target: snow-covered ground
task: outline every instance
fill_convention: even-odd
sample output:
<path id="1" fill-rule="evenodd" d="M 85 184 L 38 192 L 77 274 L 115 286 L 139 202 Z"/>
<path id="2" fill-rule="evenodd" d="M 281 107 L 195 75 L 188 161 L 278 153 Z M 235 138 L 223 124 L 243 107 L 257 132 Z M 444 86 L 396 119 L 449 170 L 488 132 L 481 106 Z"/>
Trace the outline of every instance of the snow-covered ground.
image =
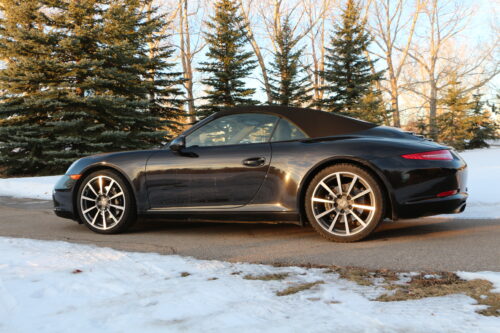
<path id="1" fill-rule="evenodd" d="M 466 210 L 461 214 L 445 215 L 454 218 L 500 218 L 500 196 L 497 191 L 500 186 L 500 147 L 493 147 L 489 149 L 480 149 L 462 152 L 461 155 L 467 161 L 469 173 L 468 181 L 469 197 Z M 24 198 L 51 199 L 52 188 L 60 176 L 52 176 L 48 177 L 37 177 L 15 178 L 0 179 L 0 196 L 10 196 Z"/>
<path id="2" fill-rule="evenodd" d="M 466 160 L 468 167 L 468 179 L 467 183 L 469 195 L 466 210 L 461 214 L 447 216 L 459 218 L 500 218 L 500 197 L 499 193 L 500 185 L 500 147 L 494 147 L 487 149 L 480 149 L 465 151 L 459 154 Z"/>
<path id="3" fill-rule="evenodd" d="M 489 317 L 478 314 L 476 310 L 484 308 L 472 298 L 461 294 L 397 302 L 379 302 L 374 299 L 388 291 L 380 285 L 362 286 L 323 269 L 312 269 L 198 260 L 186 257 L 124 252 L 103 248 L 59 242 L 4 238 L 0 237 L 0 332 L 143 332 L 170 331 L 235 332 L 500 332 L 500 317 Z M 500 218 L 500 147 L 461 152 L 469 166 L 469 197 L 467 209 L 463 214 L 449 216 L 455 218 Z M 53 186 L 60 176 L 0 179 L 0 195 L 27 198 L 50 199 Z M 494 292 L 500 292 L 500 272 L 457 272 L 463 279 L 485 279 L 494 283 Z M 277 296 L 277 292 L 305 283 L 321 282 L 308 289 L 286 296 Z M 256 276 L 285 273 L 284 279 L 268 281 L 245 279 L 247 275 Z"/>
<path id="4" fill-rule="evenodd" d="M 60 176 L 47 176 L 43 177 L 34 177 L 12 178 L 0 178 L 0 196 L 8 196 L 22 198 L 44 199 L 48 200 L 52 198 L 52 191 L 56 182 L 57 182 Z"/>
<path id="5" fill-rule="evenodd" d="M 461 294 L 399 302 L 378 302 L 373 299 L 387 291 L 378 286 L 361 286 L 323 269 L 310 269 L 295 267 L 278 267 L 197 260 L 178 256 L 163 256 L 158 254 L 132 253 L 97 247 L 63 242 L 0 238 L 0 332 L 159 332 L 417 332 L 499 332 L 500 317 L 487 317 L 474 312 L 482 307 L 471 298 Z M 285 296 L 277 296 L 276 292 L 301 283 L 324 281 L 309 289 Z M 459 273 L 469 279 L 484 278 L 492 280 L 500 289 L 500 273 L 484 272 L 480 273 Z M 272 273 L 288 273 L 283 280 L 266 281 L 244 279 L 248 274 L 256 276 Z"/>

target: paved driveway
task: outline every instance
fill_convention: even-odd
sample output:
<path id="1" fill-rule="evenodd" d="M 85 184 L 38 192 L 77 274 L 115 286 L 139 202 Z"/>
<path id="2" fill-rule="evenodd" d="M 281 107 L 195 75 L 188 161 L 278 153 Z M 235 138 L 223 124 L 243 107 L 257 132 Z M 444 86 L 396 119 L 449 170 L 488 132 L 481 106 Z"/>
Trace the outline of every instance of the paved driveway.
<path id="1" fill-rule="evenodd" d="M 306 264 L 323 265 L 355 266 L 376 269 L 383 268 L 401 270 L 465 270 L 470 271 L 485 270 L 500 271 L 500 220 L 469 220 L 438 218 L 427 218 L 385 223 L 367 240 L 352 244 L 332 243 L 324 240 L 309 227 L 305 228 L 293 225 L 253 224 L 190 223 L 150 221 L 139 223 L 129 233 L 118 235 L 97 235 L 82 225 L 56 217 L 51 210 L 51 202 L 28 199 L 16 199 L 0 197 L 0 236 L 65 241 L 105 246 L 123 250 L 153 252 L 191 256 L 202 259 L 210 259 L 264 263 Z"/>

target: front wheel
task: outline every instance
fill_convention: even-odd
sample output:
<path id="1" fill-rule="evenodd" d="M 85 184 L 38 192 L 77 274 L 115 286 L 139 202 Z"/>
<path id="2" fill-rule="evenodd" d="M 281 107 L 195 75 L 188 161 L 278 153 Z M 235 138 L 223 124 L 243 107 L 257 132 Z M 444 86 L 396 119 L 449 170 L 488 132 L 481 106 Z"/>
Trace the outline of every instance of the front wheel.
<path id="1" fill-rule="evenodd" d="M 379 185 L 375 178 L 367 171 L 357 166 L 350 164 L 339 164 L 324 169 L 313 178 L 307 190 L 305 200 L 306 213 L 309 221 L 315 230 L 328 240 L 340 242 L 351 242 L 360 240 L 368 236 L 377 226 L 383 218 L 385 205 L 383 196 Z"/>
<path id="2" fill-rule="evenodd" d="M 114 172 L 106 170 L 100 170 L 90 174 L 84 179 L 79 188 L 77 195 L 77 205 L 78 213 L 80 218 L 88 228 L 97 233 L 110 234 L 122 232 L 132 225 L 136 218 L 135 207 L 129 190 L 122 178 Z"/>

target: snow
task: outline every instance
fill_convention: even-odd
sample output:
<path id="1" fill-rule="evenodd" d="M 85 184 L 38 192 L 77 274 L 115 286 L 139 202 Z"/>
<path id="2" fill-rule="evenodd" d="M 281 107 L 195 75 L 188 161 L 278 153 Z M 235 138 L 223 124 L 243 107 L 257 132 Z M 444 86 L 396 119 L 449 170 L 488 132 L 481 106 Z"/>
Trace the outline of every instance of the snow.
<path id="1" fill-rule="evenodd" d="M 132 253 L 97 247 L 63 242 L 5 238 L 0 237 L 0 332 L 7 332 L 131 332 L 168 332 L 191 331 L 214 332 L 449 332 L 498 332 L 500 318 L 483 316 L 474 311 L 482 308 L 472 299 L 462 294 L 400 302 L 379 302 L 372 300 L 383 292 L 382 287 L 357 285 L 323 269 L 313 269 L 206 261 L 183 257 L 144 253 Z M 286 296 L 277 296 L 276 292 L 299 283 L 325 281 L 310 289 Z M 246 274 L 258 275 L 283 272 L 290 274 L 284 280 L 268 281 L 243 279 Z M 498 281 L 500 273 L 465 273 Z"/>
<path id="2" fill-rule="evenodd" d="M 453 218 L 466 218 L 468 219 L 475 218 L 479 219 L 484 218 L 500 218 L 500 196 L 498 192 L 500 185 L 500 147 L 494 147 L 487 149 L 479 149 L 461 152 L 460 155 L 464 158 L 468 165 L 468 179 L 467 184 L 469 196 L 466 208 L 462 214 L 456 215 L 446 215 Z"/>
<path id="3" fill-rule="evenodd" d="M 52 191 L 56 182 L 58 181 L 61 176 L 47 176 L 43 177 L 34 177 L 12 178 L 0 178 L 0 196 L 8 196 L 20 198 L 30 198 L 48 200 L 52 199 Z"/>
<path id="4" fill-rule="evenodd" d="M 490 219 L 496 219 L 500 218 L 500 195 L 498 195 L 498 187 L 500 187 L 500 147 L 494 147 L 487 149 L 479 149 L 461 152 L 460 154 L 466 161 L 468 165 L 468 186 L 469 198 L 467 202 L 466 210 L 461 214 L 441 215 L 452 218 L 480 219 L 485 218 Z M 51 199 L 52 188 L 60 176 L 50 176 L 48 177 L 36 177 L 0 179 L 0 196 L 10 196 L 24 198 Z"/>
<path id="5" fill-rule="evenodd" d="M 481 279 L 490 281 L 493 285 L 494 287 L 493 292 L 500 293 L 500 273 L 498 272 L 485 271 L 483 272 L 457 272 L 457 275 L 461 278 L 465 280 L 468 280 Z"/>

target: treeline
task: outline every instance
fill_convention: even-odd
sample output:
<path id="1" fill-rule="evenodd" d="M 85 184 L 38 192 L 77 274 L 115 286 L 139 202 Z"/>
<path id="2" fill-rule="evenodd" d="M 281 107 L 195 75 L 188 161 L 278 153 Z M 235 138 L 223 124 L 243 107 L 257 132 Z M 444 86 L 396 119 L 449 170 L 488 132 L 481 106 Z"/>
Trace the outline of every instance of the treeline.
<path id="1" fill-rule="evenodd" d="M 299 42 L 320 20 L 316 20 L 301 34 L 289 14 L 274 23 L 272 60 L 264 62 L 248 16 L 239 0 L 214 0 L 214 10 L 204 23 L 204 58 L 194 68 L 201 73 L 204 92 L 196 99 L 193 87 L 193 55 L 203 49 L 190 50 L 188 0 L 180 0 L 174 14 L 179 17 L 179 58 L 172 42 L 172 14 L 154 6 L 152 0 L 0 0 L 0 58 L 4 63 L 0 71 L 0 164 L 8 174 L 44 174 L 62 172 L 77 157 L 103 152 L 151 147 L 167 140 L 180 131 L 185 124 L 207 116 L 225 107 L 241 105 L 273 104 L 317 108 L 388 125 L 400 126 L 400 111 L 391 94 L 384 90 L 381 84 L 390 75 L 391 67 L 381 71 L 376 58 L 368 52 L 374 37 L 360 4 L 353 0 L 346 0 L 323 46 L 323 61 L 310 64 L 303 62 L 307 47 Z M 414 130 L 461 149 L 485 145 L 485 140 L 496 137 L 497 126 L 479 95 L 472 96 L 456 80 L 451 82 L 444 98 L 438 99 L 431 116 L 408 123 Z M 256 89 L 248 86 L 257 67 L 269 69 L 262 72 L 263 89 L 267 101 L 257 101 Z"/>
<path id="2" fill-rule="evenodd" d="M 15 0 L 1 2 L 0 39 L 0 57 L 5 63 L 0 75 L 0 162 L 9 174 L 40 174 L 64 171 L 75 158 L 100 152 L 145 148 L 158 144 L 177 127 L 181 112 L 182 98 L 180 88 L 181 74 L 172 71 L 174 64 L 170 62 L 173 49 L 163 42 L 167 36 L 158 33 L 165 23 L 163 18 L 148 2 L 132 0 L 59 1 Z"/>
<path id="3" fill-rule="evenodd" d="M 498 112 L 495 104 L 487 105 L 482 100 L 482 94 L 475 94 L 471 95 L 464 93 L 460 83 L 452 79 L 440 103 L 443 108 L 442 112 L 436 117 L 436 126 L 438 131 L 436 137 L 437 141 L 453 147 L 459 150 L 490 147 L 487 141 L 497 139 L 500 126 L 491 116 L 498 114 Z M 430 129 L 424 118 L 420 118 L 409 123 L 406 128 L 422 135 L 430 137 L 431 135 Z"/>

